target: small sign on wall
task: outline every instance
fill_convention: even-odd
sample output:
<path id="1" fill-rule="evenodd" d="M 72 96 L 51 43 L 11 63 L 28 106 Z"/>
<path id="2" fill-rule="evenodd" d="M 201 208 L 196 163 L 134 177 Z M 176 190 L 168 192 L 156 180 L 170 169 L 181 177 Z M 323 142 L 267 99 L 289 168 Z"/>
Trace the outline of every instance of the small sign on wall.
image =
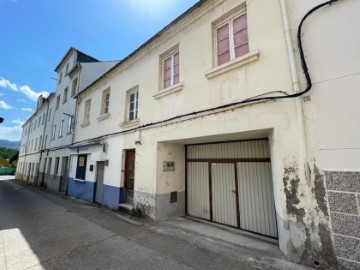
<path id="1" fill-rule="evenodd" d="M 164 161 L 163 164 L 163 171 L 175 171 L 175 162 L 173 161 Z"/>

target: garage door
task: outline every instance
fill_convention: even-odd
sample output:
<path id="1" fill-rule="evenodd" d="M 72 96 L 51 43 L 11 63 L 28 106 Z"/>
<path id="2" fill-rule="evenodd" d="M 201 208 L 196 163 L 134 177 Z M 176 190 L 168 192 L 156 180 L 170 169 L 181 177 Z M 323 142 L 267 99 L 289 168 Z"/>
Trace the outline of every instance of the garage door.
<path id="1" fill-rule="evenodd" d="M 187 146 L 187 214 L 191 216 L 200 218 L 275 238 L 277 238 L 277 228 L 272 185 L 270 156 L 268 139 L 258 140 L 210 144 L 190 145 Z"/>

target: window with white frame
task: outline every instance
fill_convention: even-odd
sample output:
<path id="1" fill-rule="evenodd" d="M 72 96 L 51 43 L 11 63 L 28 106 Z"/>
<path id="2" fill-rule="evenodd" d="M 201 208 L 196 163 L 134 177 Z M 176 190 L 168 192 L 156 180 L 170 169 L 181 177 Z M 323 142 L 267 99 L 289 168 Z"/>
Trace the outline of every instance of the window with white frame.
<path id="1" fill-rule="evenodd" d="M 75 78 L 72 83 L 71 96 L 74 96 L 76 93 L 77 92 L 78 78 Z"/>
<path id="2" fill-rule="evenodd" d="M 180 82 L 179 65 L 179 52 L 178 48 L 169 53 L 162 56 L 162 89 L 165 89 L 169 87 L 177 84 Z"/>
<path id="3" fill-rule="evenodd" d="M 39 148 L 38 149 L 39 151 L 42 150 L 43 138 L 41 134 L 39 142 Z"/>
<path id="4" fill-rule="evenodd" d="M 84 110 L 84 114 L 83 123 L 89 123 L 90 121 L 90 115 L 91 103 L 91 99 L 87 99 L 89 100 L 86 100 Z"/>
<path id="5" fill-rule="evenodd" d="M 52 135 L 51 139 L 54 140 L 55 139 L 56 129 L 56 125 L 53 125 L 52 134 Z"/>
<path id="6" fill-rule="evenodd" d="M 63 128 L 64 120 L 63 120 L 60 122 L 59 131 L 58 137 L 62 137 L 63 133 Z"/>
<path id="7" fill-rule="evenodd" d="M 38 127 L 40 127 L 41 121 L 41 114 L 38 120 Z"/>
<path id="8" fill-rule="evenodd" d="M 235 14 L 226 20 L 216 25 L 215 31 L 216 43 L 216 51 L 217 65 L 221 65 L 226 63 L 239 57 L 249 52 L 248 36 L 247 21 L 247 17 L 245 11 Z"/>
<path id="9" fill-rule="evenodd" d="M 69 134 L 73 132 L 73 117 L 71 116 L 69 116 L 68 121 L 67 130 L 67 134 Z"/>
<path id="10" fill-rule="evenodd" d="M 125 107 L 126 107 L 126 116 L 125 121 L 132 121 L 138 119 L 138 106 L 139 92 L 138 87 L 136 87 L 128 91 L 127 92 L 126 101 L 127 103 Z"/>
<path id="11" fill-rule="evenodd" d="M 48 119 L 47 117 L 49 123 L 51 116 L 51 114 L 52 110 L 50 109 L 49 108 Z"/>
<path id="12" fill-rule="evenodd" d="M 46 116 L 45 118 L 46 115 L 44 111 L 42 121 L 42 125 L 44 125 L 45 121 Z"/>
<path id="13" fill-rule="evenodd" d="M 68 92 L 68 88 L 67 86 L 64 90 L 63 103 L 66 103 L 67 102 Z"/>
<path id="14" fill-rule="evenodd" d="M 108 114 L 109 112 L 110 93 L 110 88 L 107 89 L 102 92 L 102 98 L 101 111 L 101 115 Z"/>

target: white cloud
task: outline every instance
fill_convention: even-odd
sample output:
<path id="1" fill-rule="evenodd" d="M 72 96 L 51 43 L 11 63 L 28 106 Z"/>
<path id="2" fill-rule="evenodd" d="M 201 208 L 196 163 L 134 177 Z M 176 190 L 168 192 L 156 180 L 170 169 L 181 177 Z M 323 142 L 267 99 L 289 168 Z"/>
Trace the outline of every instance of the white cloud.
<path id="1" fill-rule="evenodd" d="M 0 100 L 0 108 L 3 109 L 7 110 L 12 109 L 12 106 L 9 105 L 5 102 Z"/>
<path id="2" fill-rule="evenodd" d="M 16 125 L 21 127 L 21 126 L 26 122 L 19 119 L 15 119 L 15 120 L 10 121 L 15 124 L 16 124 Z"/>
<path id="3" fill-rule="evenodd" d="M 7 126 L 3 127 L 3 125 L 0 129 L 0 138 L 5 140 L 16 141 L 20 141 L 21 139 L 22 129 L 20 126 L 6 127 Z"/>
<path id="4" fill-rule="evenodd" d="M 24 111 L 31 112 L 34 111 L 30 108 L 22 108 L 21 110 Z"/>
<path id="5" fill-rule="evenodd" d="M 19 86 L 2 77 L 0 77 L 0 87 L 7 88 L 8 88 L 14 91 L 23 93 L 24 94 L 31 100 L 35 102 L 36 102 L 39 96 L 42 95 L 45 97 L 46 97 L 50 94 L 48 92 L 44 91 L 37 92 L 33 90 L 27 85 L 25 85 Z"/>
<path id="6" fill-rule="evenodd" d="M 0 87 L 7 88 L 9 88 L 13 90 L 14 91 L 18 91 L 18 88 L 16 84 L 12 83 L 8 80 L 2 77 L 0 77 Z"/>

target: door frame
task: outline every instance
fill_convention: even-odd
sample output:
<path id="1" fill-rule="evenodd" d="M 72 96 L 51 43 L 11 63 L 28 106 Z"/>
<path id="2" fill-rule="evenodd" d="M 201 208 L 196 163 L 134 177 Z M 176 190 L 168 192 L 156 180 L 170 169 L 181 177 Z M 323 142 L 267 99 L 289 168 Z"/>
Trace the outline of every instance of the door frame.
<path id="1" fill-rule="evenodd" d="M 128 169 L 129 157 L 128 153 L 134 153 L 134 186 L 135 184 L 135 163 L 136 153 L 136 149 L 125 149 L 125 155 L 124 172 L 124 198 L 123 203 L 128 203 L 127 193 L 128 177 Z"/>

